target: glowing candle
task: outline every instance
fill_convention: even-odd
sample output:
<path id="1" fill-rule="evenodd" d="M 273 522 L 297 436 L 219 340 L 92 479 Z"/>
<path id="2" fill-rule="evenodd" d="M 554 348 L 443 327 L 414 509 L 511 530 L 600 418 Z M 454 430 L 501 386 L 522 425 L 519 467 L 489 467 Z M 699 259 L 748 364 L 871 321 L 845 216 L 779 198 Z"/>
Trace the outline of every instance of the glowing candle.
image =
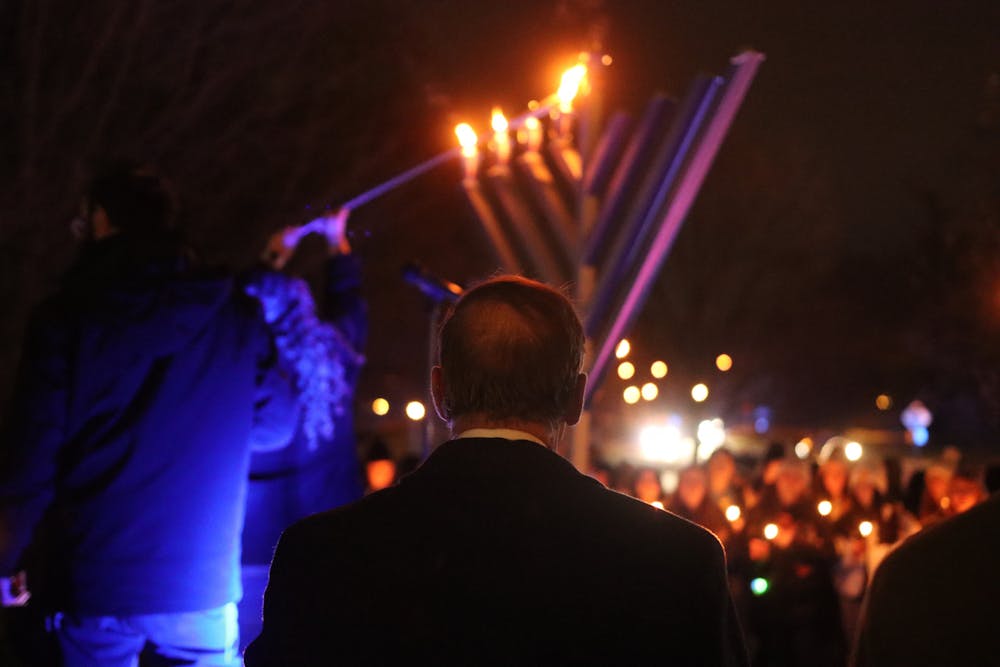
<path id="1" fill-rule="evenodd" d="M 502 164 L 506 164 L 510 158 L 511 148 L 508 132 L 509 123 L 499 107 L 494 107 L 491 120 L 491 126 L 494 132 L 493 139 L 498 163 Z"/>
<path id="2" fill-rule="evenodd" d="M 561 113 L 568 113 L 572 111 L 572 105 L 574 100 L 578 95 L 587 74 L 587 67 L 582 63 L 576 65 L 569 69 L 562 75 L 557 95 L 559 102 L 559 109 Z"/>
<path id="3" fill-rule="evenodd" d="M 524 121 L 522 130 L 518 132 L 519 140 L 523 142 L 527 151 L 532 152 L 537 152 L 541 147 L 543 137 L 543 133 L 540 121 L 535 116 L 529 116 Z"/>
<path id="4" fill-rule="evenodd" d="M 464 175 L 466 180 L 475 180 L 478 171 L 479 157 L 477 146 L 478 140 L 476 133 L 470 125 L 466 123 L 461 123 L 455 127 L 455 133 L 461 147 L 461 151 L 464 161 Z"/>

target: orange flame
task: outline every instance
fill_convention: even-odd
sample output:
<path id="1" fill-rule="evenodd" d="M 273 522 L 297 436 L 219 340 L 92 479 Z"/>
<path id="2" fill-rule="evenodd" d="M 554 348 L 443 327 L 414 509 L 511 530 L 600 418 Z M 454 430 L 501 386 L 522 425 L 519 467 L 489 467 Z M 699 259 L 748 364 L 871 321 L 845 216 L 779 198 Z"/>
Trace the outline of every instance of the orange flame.
<path id="1" fill-rule="evenodd" d="M 519 140 L 526 144 L 529 151 L 536 151 L 540 148 L 543 138 L 543 133 L 540 121 L 535 116 L 530 116 L 524 120 L 523 130 L 518 133 Z"/>
<path id="2" fill-rule="evenodd" d="M 467 157 L 476 155 L 476 147 L 478 142 L 478 138 L 476 133 L 468 123 L 460 123 L 455 128 L 455 133 L 460 145 L 462 149 L 462 154 Z"/>
<path id="3" fill-rule="evenodd" d="M 508 121 L 504 115 L 500 107 L 494 107 L 492 111 L 491 126 L 495 133 L 503 133 L 507 132 L 509 126 Z"/>
<path id="4" fill-rule="evenodd" d="M 559 101 L 560 111 L 566 113 L 571 111 L 573 102 L 579 93 L 581 87 L 587 75 L 587 66 L 581 63 L 574 66 L 567 70 L 562 76 L 557 95 Z"/>

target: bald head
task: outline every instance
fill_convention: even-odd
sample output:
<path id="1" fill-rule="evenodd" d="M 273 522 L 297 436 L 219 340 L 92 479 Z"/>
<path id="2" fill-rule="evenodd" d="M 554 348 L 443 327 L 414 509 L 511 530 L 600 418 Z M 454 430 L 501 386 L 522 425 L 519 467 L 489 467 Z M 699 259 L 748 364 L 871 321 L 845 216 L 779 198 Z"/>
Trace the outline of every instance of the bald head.
<path id="1" fill-rule="evenodd" d="M 447 316 L 440 331 L 439 354 L 443 384 L 440 406 L 444 417 L 451 419 L 467 415 L 480 415 L 496 423 L 512 420 L 535 422 L 554 426 L 563 419 L 575 398 L 582 362 L 584 338 L 581 324 L 569 301 L 559 292 L 541 283 L 514 276 L 504 276 L 487 281 L 467 291 Z"/>

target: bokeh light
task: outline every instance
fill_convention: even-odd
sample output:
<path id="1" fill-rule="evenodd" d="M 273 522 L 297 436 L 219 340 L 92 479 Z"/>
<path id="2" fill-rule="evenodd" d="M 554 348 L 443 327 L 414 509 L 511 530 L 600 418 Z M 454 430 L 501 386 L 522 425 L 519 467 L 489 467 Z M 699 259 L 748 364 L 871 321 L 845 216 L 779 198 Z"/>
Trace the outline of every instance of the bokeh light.
<path id="1" fill-rule="evenodd" d="M 382 416 L 388 414 L 390 407 L 389 402 L 384 398 L 379 397 L 373 401 L 371 407 L 372 411 L 375 415 Z"/>
<path id="2" fill-rule="evenodd" d="M 659 360 L 652 362 L 650 369 L 651 376 L 657 379 L 663 379 L 668 373 L 668 365 L 664 362 Z"/>
<path id="3" fill-rule="evenodd" d="M 424 404 L 419 401 L 410 401 L 406 406 L 405 410 L 407 417 L 414 421 L 419 421 L 425 418 L 426 412 Z"/>
<path id="4" fill-rule="evenodd" d="M 794 454 L 800 459 L 806 459 L 811 453 L 813 446 L 813 440 L 807 437 L 800 440 L 794 447 Z"/>
<path id="5" fill-rule="evenodd" d="M 766 539 L 770 540 L 774 540 L 778 535 L 779 529 L 777 525 L 773 523 L 769 523 L 765 525 L 763 532 Z"/>
<path id="6" fill-rule="evenodd" d="M 623 392 L 623 398 L 626 403 L 630 405 L 637 403 L 641 397 L 641 392 L 638 386 L 631 385 L 625 388 Z"/>
<path id="7" fill-rule="evenodd" d="M 702 420 L 698 425 L 696 435 L 699 442 L 698 453 L 698 457 L 699 461 L 706 461 L 714 451 L 725 444 L 726 438 L 725 422 L 720 418 Z"/>
<path id="8" fill-rule="evenodd" d="M 619 377 L 623 380 L 630 380 L 635 374 L 635 367 L 630 361 L 624 361 L 619 364 L 617 371 Z"/>
<path id="9" fill-rule="evenodd" d="M 735 522 L 740 518 L 742 513 L 740 508 L 735 505 L 731 505 L 726 508 L 725 513 L 725 518 L 731 522 Z"/>
<path id="10" fill-rule="evenodd" d="M 859 532 L 863 537 L 867 537 L 871 535 L 873 531 L 874 527 L 871 521 L 862 521 L 859 525 Z"/>
<path id="11" fill-rule="evenodd" d="M 758 577 L 753 579 L 750 583 L 751 590 L 754 595 L 760 596 L 765 594 L 769 588 L 769 583 L 767 579 L 760 577 Z"/>
<path id="12" fill-rule="evenodd" d="M 733 362 L 732 357 L 729 355 L 724 353 L 717 356 L 716 361 L 716 365 L 719 370 L 724 372 L 728 371 L 732 368 Z"/>
<path id="13" fill-rule="evenodd" d="M 852 462 L 858 461 L 863 456 L 863 448 L 861 444 L 852 440 L 844 445 L 844 454 L 847 459 Z"/>
<path id="14" fill-rule="evenodd" d="M 668 423 L 650 425 L 643 428 L 639 434 L 640 451 L 644 459 L 650 461 L 668 463 L 676 463 L 682 461 L 690 461 L 694 454 L 694 439 L 683 437 L 677 425 Z"/>
<path id="15" fill-rule="evenodd" d="M 892 401 L 891 397 L 885 394 L 881 394 L 876 397 L 875 402 L 876 406 L 879 410 L 884 411 L 889 410 L 892 406 Z"/>
<path id="16" fill-rule="evenodd" d="M 641 388 L 641 394 L 642 398 L 646 401 L 651 401 L 655 399 L 658 395 L 658 389 L 657 384 L 650 382 L 644 384 Z"/>
<path id="17" fill-rule="evenodd" d="M 692 399 L 696 402 L 704 402 L 707 398 L 709 394 L 709 388 L 703 383 L 698 383 L 692 387 L 691 393 Z"/>
<path id="18" fill-rule="evenodd" d="M 622 339 L 616 347 L 615 352 L 615 356 L 619 359 L 623 359 L 628 356 L 631 350 L 630 342 L 626 339 Z"/>
<path id="19" fill-rule="evenodd" d="M 817 508 L 820 515 L 825 516 L 829 516 L 832 512 L 832 503 L 828 500 L 823 500 L 818 504 Z"/>

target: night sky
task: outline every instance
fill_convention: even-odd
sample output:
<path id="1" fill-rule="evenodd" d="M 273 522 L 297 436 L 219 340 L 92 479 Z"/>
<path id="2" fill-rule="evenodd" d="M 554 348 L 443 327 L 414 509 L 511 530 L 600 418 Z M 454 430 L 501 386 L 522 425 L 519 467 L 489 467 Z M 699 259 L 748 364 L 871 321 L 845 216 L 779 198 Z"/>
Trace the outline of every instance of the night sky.
<path id="1" fill-rule="evenodd" d="M 990 1 L 842 3 L 604 2 L 589 0 L 472 5 L 454 0 L 349 3 L 259 2 L 252 9 L 220 0 L 163 2 L 6 2 L 0 9 L 0 288 L 7 311 L 0 327 L 0 401 L 7 402 L 27 312 L 56 285 L 75 250 L 65 229 L 92 164 L 112 154 L 142 155 L 162 165 L 181 191 L 184 227 L 210 261 L 244 269 L 270 232 L 347 198 L 452 145 L 451 127 L 463 119 L 485 130 L 493 103 L 515 115 L 529 99 L 546 96 L 579 50 L 598 49 L 614 56 L 603 93 L 606 109 L 638 112 L 656 90 L 680 94 L 698 71 L 723 72 L 729 57 L 748 46 L 768 55 L 632 334 L 639 360 L 666 359 L 671 368 L 659 405 L 679 403 L 697 378 L 716 382 L 712 408 L 731 421 L 764 404 L 779 424 L 835 429 L 858 425 L 899 428 L 899 408 L 918 397 L 936 414 L 931 443 L 996 448 L 1000 410 L 1000 168 L 1000 4 Z M 373 330 L 360 402 L 383 393 L 396 403 L 424 396 L 428 310 L 420 294 L 400 281 L 401 265 L 415 259 L 446 278 L 465 283 L 494 269 L 486 242 L 462 197 L 456 163 L 356 212 L 352 222 L 356 250 L 364 259 Z M 724 351 L 737 361 L 730 375 L 713 380 L 713 358 Z M 884 391 L 897 402 L 892 411 L 878 413 L 873 398 Z M 612 406 L 620 386 L 610 380 L 600 401 Z"/>

